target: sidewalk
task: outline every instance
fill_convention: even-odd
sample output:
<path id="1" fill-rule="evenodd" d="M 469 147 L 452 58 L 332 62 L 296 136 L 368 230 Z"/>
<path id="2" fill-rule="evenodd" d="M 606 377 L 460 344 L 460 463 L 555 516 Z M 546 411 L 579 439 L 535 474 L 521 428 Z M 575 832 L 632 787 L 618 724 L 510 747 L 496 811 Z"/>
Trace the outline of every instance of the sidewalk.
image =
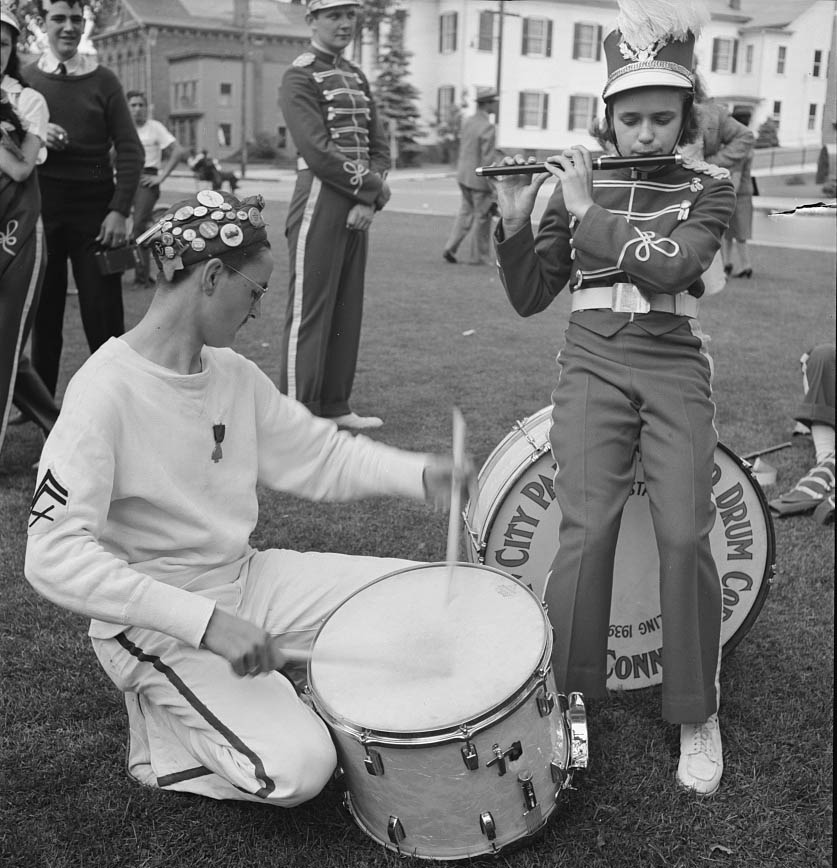
<path id="1" fill-rule="evenodd" d="M 821 186 L 813 183 L 813 177 L 816 172 L 816 163 L 809 164 L 755 169 L 751 172 L 763 188 L 760 195 L 753 198 L 754 210 L 770 212 L 786 210 L 802 204 L 834 201 L 832 197 L 827 197 L 822 193 Z M 451 178 L 455 176 L 455 168 L 446 164 L 426 164 L 418 167 L 392 169 L 389 175 L 390 183 L 396 183 Z M 254 164 L 247 167 L 245 182 L 288 184 L 290 188 L 294 184 L 296 173 L 294 168 L 281 168 L 260 164 Z M 182 165 L 172 172 L 171 178 L 192 179 L 192 172 Z M 805 183 L 792 185 L 783 183 L 785 178 L 803 175 Z M 240 173 L 240 168 L 231 163 L 224 166 Z"/>

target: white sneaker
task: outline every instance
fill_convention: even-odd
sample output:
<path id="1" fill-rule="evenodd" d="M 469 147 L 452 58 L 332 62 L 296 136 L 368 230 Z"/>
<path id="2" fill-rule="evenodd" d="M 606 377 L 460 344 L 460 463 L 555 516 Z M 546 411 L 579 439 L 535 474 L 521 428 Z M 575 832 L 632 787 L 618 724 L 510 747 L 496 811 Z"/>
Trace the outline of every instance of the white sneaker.
<path id="1" fill-rule="evenodd" d="M 333 421 L 337 424 L 338 428 L 350 430 L 361 430 L 378 428 L 383 425 L 383 421 L 380 417 L 370 416 L 362 417 L 351 411 L 351 413 L 335 417 L 331 417 L 331 421 Z"/>
<path id="2" fill-rule="evenodd" d="M 704 724 L 681 724 L 680 757 L 677 773 L 677 780 L 683 786 L 701 795 L 711 795 L 718 789 L 723 771 L 722 743 L 718 718 L 717 714 L 713 714 Z"/>

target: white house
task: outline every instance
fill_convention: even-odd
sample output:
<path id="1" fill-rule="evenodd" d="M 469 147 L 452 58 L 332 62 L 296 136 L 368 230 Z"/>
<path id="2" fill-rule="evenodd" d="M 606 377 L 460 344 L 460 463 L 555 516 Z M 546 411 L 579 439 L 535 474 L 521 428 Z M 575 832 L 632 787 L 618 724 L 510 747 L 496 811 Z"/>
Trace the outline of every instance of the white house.
<path id="1" fill-rule="evenodd" d="M 413 53 L 410 78 L 419 91 L 423 125 L 432 132 L 454 104 L 470 113 L 476 88 L 499 85 L 498 145 L 507 151 L 551 151 L 574 142 L 596 147 L 586 131 L 592 118 L 602 114 L 601 90 L 607 75 L 600 40 L 614 22 L 619 8 L 614 0 L 402 0 L 400 6 L 407 11 L 406 48 Z M 778 121 L 780 142 L 785 148 L 822 145 L 828 57 L 833 48 L 832 24 L 836 0 L 708 0 L 712 17 L 695 48 L 699 69 L 711 96 L 747 117 L 755 130 L 768 116 Z"/>

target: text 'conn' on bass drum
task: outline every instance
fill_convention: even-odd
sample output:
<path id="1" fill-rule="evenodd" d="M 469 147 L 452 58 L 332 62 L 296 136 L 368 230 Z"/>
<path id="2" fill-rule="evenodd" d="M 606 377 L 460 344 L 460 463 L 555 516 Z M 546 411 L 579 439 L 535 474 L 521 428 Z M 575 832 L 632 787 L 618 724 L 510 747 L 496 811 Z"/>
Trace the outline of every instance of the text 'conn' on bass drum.
<path id="1" fill-rule="evenodd" d="M 530 586 L 540 598 L 544 595 L 546 579 L 558 549 L 560 512 L 552 489 L 556 466 L 550 447 L 551 407 L 546 407 L 515 425 L 488 458 L 479 472 L 478 493 L 465 507 L 465 522 L 470 541 L 467 554 L 470 560 L 506 571 Z M 754 623 L 766 598 L 774 568 L 774 528 L 764 494 L 745 463 L 721 443 L 716 449 L 713 482 L 716 519 L 709 539 L 723 589 L 722 641 L 724 654 L 732 650 Z M 624 510 L 616 552 L 608 647 L 608 688 L 613 690 L 640 689 L 662 682 L 662 623 L 659 598 L 659 562 L 642 465 L 638 459 L 634 486 Z"/>

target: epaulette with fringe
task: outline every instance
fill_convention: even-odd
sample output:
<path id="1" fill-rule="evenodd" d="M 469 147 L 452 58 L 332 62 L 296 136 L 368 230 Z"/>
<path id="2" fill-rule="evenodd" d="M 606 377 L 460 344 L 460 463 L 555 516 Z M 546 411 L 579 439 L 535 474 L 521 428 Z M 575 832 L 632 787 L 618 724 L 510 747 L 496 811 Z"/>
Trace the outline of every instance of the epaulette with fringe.
<path id="1" fill-rule="evenodd" d="M 728 169 L 699 159 L 683 156 L 682 168 L 708 175 L 718 180 L 723 180 L 730 179 L 731 175 Z"/>
<path id="2" fill-rule="evenodd" d="M 316 55 L 311 52 L 305 52 L 296 58 L 291 64 L 295 67 L 302 68 L 310 66 L 316 59 Z"/>

